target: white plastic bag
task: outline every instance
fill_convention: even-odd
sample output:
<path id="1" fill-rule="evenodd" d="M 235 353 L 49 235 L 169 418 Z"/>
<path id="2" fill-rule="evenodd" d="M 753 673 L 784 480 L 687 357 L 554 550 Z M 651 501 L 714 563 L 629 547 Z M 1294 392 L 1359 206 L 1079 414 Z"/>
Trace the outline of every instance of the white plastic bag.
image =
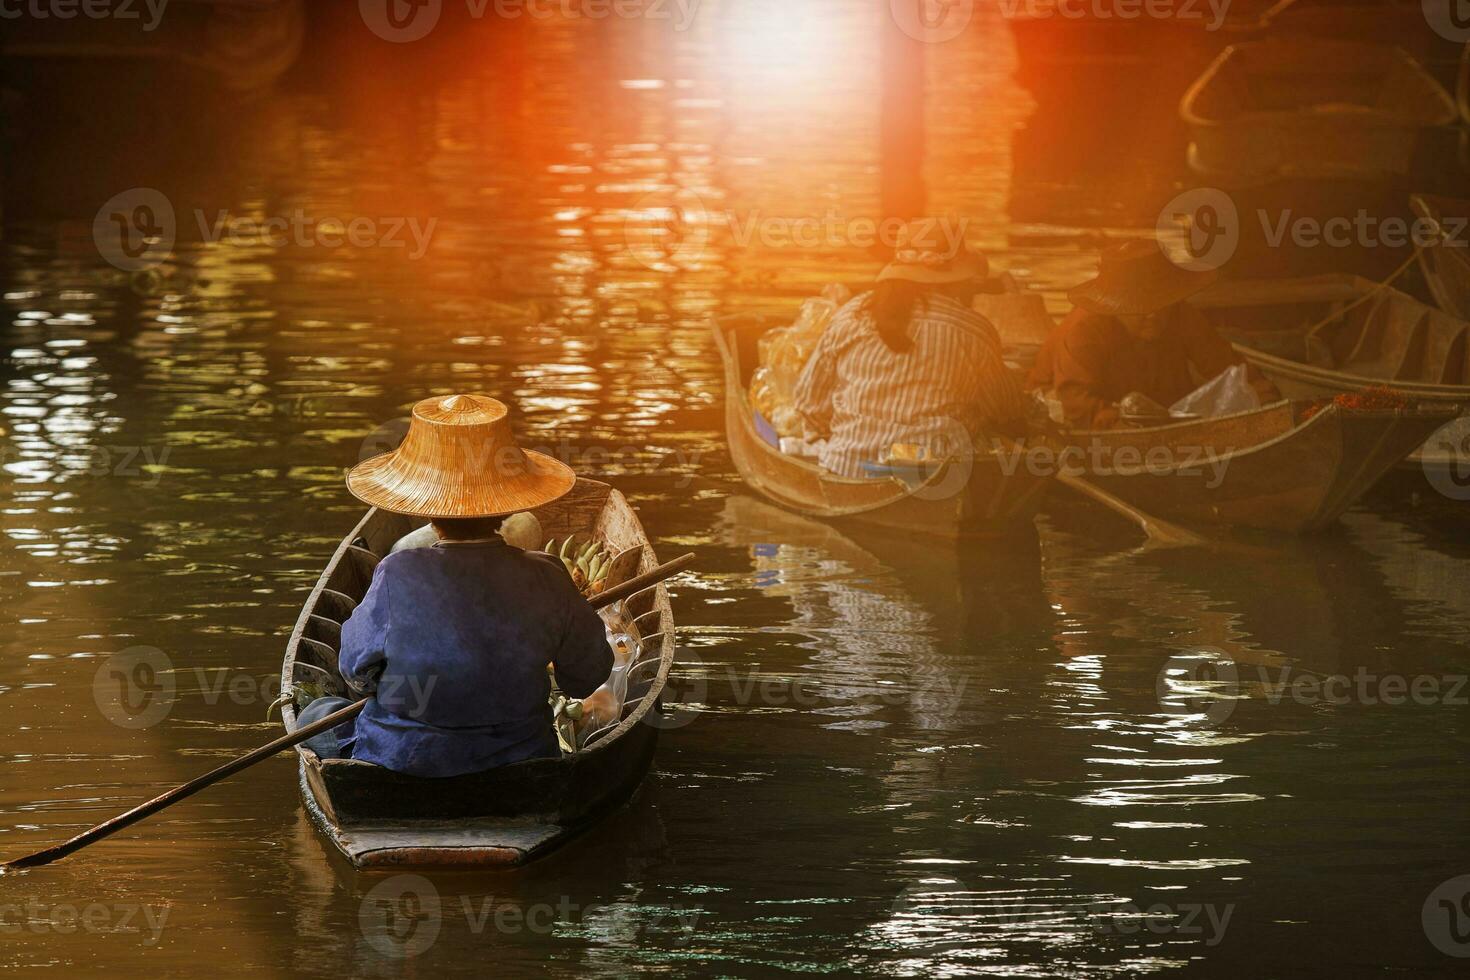
<path id="1" fill-rule="evenodd" d="M 1261 405 L 1260 398 L 1249 382 L 1247 365 L 1239 364 L 1230 368 L 1177 402 L 1170 409 L 1170 415 L 1209 418 L 1258 409 Z"/>

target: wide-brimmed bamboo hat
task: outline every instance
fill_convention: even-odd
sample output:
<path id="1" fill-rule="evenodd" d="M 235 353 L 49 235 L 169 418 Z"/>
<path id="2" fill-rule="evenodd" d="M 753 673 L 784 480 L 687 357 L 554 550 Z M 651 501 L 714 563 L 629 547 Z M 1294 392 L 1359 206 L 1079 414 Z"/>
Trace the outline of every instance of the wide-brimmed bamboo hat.
<path id="1" fill-rule="evenodd" d="M 964 222 L 927 218 L 907 223 L 899 232 L 894 259 L 879 274 L 878 281 L 899 280 L 928 284 L 947 284 L 984 279 L 988 273 L 988 263 L 984 256 L 969 249 L 964 240 Z"/>
<path id="2" fill-rule="evenodd" d="M 421 400 L 414 406 L 408 433 L 399 448 L 361 463 L 350 471 L 346 480 L 351 493 L 363 502 L 393 512 L 418 517 L 447 519 L 504 516 L 542 506 L 570 492 L 577 478 L 570 467 L 544 454 L 520 449 L 512 433 L 507 405 L 493 398 L 470 393 Z"/>
<path id="3" fill-rule="evenodd" d="M 1143 239 L 1112 246 L 1102 253 L 1098 275 L 1070 290 L 1068 296 L 1074 304 L 1094 313 L 1110 315 L 1149 315 L 1181 302 L 1216 282 L 1219 276 L 1215 270 L 1193 271 L 1181 267 L 1170 260 L 1157 241 Z"/>

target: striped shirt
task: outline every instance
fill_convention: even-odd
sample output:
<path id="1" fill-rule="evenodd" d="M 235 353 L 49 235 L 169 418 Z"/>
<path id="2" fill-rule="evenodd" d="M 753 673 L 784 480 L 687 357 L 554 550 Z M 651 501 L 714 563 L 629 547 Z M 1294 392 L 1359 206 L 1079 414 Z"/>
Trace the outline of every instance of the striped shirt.
<path id="1" fill-rule="evenodd" d="M 895 443 L 919 445 L 938 458 L 970 452 L 974 436 L 984 432 L 1018 432 L 1027 413 L 1020 382 L 1003 361 L 998 333 L 987 320 L 949 296 L 933 294 L 916 306 L 908 331 L 913 346 L 904 353 L 893 353 L 881 339 L 871 318 L 861 308 L 866 296 L 853 299 L 835 315 L 806 366 L 795 390 L 794 406 L 811 426 L 828 437 L 818 454 L 825 469 L 847 476 L 864 476 L 863 463 L 885 460 Z"/>

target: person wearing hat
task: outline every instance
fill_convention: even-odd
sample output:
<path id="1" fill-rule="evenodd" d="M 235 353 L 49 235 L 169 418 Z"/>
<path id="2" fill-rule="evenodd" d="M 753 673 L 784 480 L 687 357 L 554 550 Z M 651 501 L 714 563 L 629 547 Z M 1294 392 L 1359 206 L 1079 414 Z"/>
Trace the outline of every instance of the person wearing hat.
<path id="1" fill-rule="evenodd" d="M 1076 308 L 1058 325 L 1041 348 L 1027 382 L 1028 389 L 1052 396 L 1060 405 L 1066 424 L 1076 428 L 1112 428 L 1124 423 L 1120 404 L 1126 399 L 1148 405 L 1159 414 L 1167 414 L 1168 407 L 1245 359 L 1186 300 L 1218 280 L 1215 271 L 1188 271 L 1170 260 L 1156 241 L 1144 239 L 1115 246 L 1102 253 L 1099 275 L 1069 291 Z M 1248 380 L 1263 403 L 1280 398 L 1279 391 L 1254 368 L 1248 366 Z"/>
<path id="2" fill-rule="evenodd" d="M 485 770 L 531 758 L 560 755 L 551 715 L 548 664 L 554 668 L 558 685 L 571 699 L 589 696 L 609 678 L 614 660 L 602 620 L 580 593 L 558 558 L 512 547 L 498 533 L 503 518 L 550 503 L 572 490 L 576 477 L 569 467 L 543 454 L 522 450 L 512 436 L 507 406 L 491 397 L 463 394 L 420 401 L 415 407 L 406 437 L 396 450 L 367 460 L 349 472 L 346 485 L 362 502 L 399 514 L 430 519 L 439 539 L 433 546 L 399 551 L 380 560 L 366 595 L 342 627 L 339 669 L 355 693 L 375 695 L 356 720 L 307 742 L 324 757 L 350 757 L 416 776 L 447 777 Z M 321 698 L 306 707 L 298 722 L 304 726 L 349 703 L 341 698 Z"/>
<path id="3" fill-rule="evenodd" d="M 873 290 L 855 298 L 839 310 L 823 334 L 797 383 L 792 404 L 818 442 L 818 458 L 824 468 L 845 476 L 872 475 L 875 464 L 891 456 L 896 445 L 918 447 L 936 459 L 969 451 L 972 438 L 983 431 L 1019 435 L 1025 430 L 1026 402 L 1019 381 L 1002 360 L 1000 337 L 992 325 L 972 309 L 973 300 L 988 272 L 985 258 L 967 248 L 958 227 L 931 219 L 909 223 L 901 231 L 894 259 L 882 271 Z"/>

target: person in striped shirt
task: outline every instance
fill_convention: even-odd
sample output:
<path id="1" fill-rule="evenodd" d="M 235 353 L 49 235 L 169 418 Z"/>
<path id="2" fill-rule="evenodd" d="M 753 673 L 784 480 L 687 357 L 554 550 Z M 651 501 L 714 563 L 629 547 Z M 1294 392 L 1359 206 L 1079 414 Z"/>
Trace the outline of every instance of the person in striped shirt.
<path id="1" fill-rule="evenodd" d="M 794 406 L 818 442 L 818 459 L 824 468 L 851 478 L 874 474 L 875 466 L 892 455 L 894 446 L 912 446 L 934 459 L 966 454 L 988 444 L 987 435 L 1019 436 L 1025 432 L 1027 402 L 1018 379 L 1003 362 L 1000 338 L 994 326 L 972 309 L 973 300 L 988 271 L 985 257 L 969 250 L 955 230 L 933 219 L 909 223 L 901 234 L 894 260 L 883 270 L 874 289 L 851 300 L 836 313 L 806 365 L 795 390 Z"/>

